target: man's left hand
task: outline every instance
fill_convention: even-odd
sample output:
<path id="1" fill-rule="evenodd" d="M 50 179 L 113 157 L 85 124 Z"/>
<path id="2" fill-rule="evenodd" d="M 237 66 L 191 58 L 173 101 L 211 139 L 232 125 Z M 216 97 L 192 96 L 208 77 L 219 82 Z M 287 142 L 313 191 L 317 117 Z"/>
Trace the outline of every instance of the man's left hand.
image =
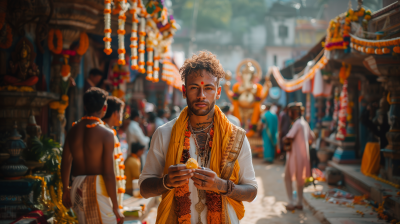
<path id="1" fill-rule="evenodd" d="M 227 191 L 227 182 L 224 180 L 218 177 L 218 175 L 213 171 L 207 168 L 203 169 L 196 169 L 192 178 L 191 178 L 194 182 L 195 187 L 201 190 L 206 190 L 219 192 L 224 193 Z"/>

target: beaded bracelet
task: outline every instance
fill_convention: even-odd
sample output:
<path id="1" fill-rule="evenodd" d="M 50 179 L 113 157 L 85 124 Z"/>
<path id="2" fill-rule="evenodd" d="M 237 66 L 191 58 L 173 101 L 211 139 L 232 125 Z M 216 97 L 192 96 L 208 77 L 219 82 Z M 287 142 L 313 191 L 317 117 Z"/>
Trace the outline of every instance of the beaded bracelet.
<path id="1" fill-rule="evenodd" d="M 227 192 L 225 193 L 220 193 L 220 195 L 229 197 L 232 193 L 235 187 L 235 185 L 231 180 L 227 180 Z"/>

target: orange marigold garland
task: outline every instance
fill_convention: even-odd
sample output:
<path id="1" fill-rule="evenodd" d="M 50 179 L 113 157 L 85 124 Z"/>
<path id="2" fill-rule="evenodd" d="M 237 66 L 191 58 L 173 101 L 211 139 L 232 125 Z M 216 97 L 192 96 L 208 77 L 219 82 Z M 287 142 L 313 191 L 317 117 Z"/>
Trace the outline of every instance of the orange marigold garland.
<path id="1" fill-rule="evenodd" d="M 130 37 L 131 43 L 130 47 L 131 49 L 131 69 L 134 70 L 138 70 L 138 56 L 137 52 L 138 44 L 138 38 L 137 34 L 138 28 L 138 24 L 139 22 L 137 12 L 138 9 L 137 4 L 137 0 L 133 0 L 133 5 L 131 11 L 130 11 L 132 15 L 132 24 L 131 39 Z"/>
<path id="2" fill-rule="evenodd" d="M 72 126 L 74 126 L 78 123 L 83 120 L 89 120 L 98 121 L 96 122 L 91 124 L 87 124 L 86 127 L 89 128 L 93 128 L 100 124 L 104 125 L 105 124 L 100 118 L 91 116 L 86 116 L 82 117 L 79 121 L 75 122 L 73 122 Z"/>
<path id="3" fill-rule="evenodd" d="M 6 38 L 4 42 L 0 42 L 0 48 L 5 49 L 9 48 L 10 47 L 11 47 L 13 41 L 12 30 L 10 26 L 6 24 L 5 23 L 6 28 L 5 26 L 6 32 Z"/>
<path id="4" fill-rule="evenodd" d="M 62 34 L 60 30 L 58 29 L 50 29 L 48 39 L 48 46 L 49 50 L 55 54 L 60 54 L 62 51 L 63 43 Z M 57 47 L 54 46 L 54 36 L 56 36 L 57 40 Z"/>
<path id="5" fill-rule="evenodd" d="M 189 188 L 188 184 L 183 185 L 183 186 L 176 188 L 174 196 L 176 204 L 175 210 L 175 214 L 177 215 L 179 224 L 190 224 L 191 214 L 191 204 Z M 221 223 L 222 207 L 222 201 L 221 196 L 217 193 L 210 191 L 206 191 L 206 204 L 208 209 L 207 218 L 207 222 L 211 224 L 217 224 Z M 190 157 L 190 152 L 189 154 L 190 146 L 190 139 L 191 133 L 187 124 L 184 134 L 185 136 L 183 149 L 180 162 L 182 163 L 186 163 Z M 210 131 L 210 141 L 207 143 L 212 146 L 214 132 L 213 127 Z"/>
<path id="6" fill-rule="evenodd" d="M 79 46 L 77 50 L 75 51 L 80 55 L 81 55 L 85 54 L 89 46 L 89 40 L 88 36 L 85 32 L 81 32 L 80 37 Z"/>
<path id="7" fill-rule="evenodd" d="M 112 39 L 111 38 L 111 31 L 112 33 L 111 26 L 111 0 L 105 0 L 104 18 L 105 22 L 104 35 L 106 36 L 102 39 L 105 43 L 105 47 L 104 52 L 108 55 L 110 55 L 112 53 L 111 44 Z"/>
<path id="8" fill-rule="evenodd" d="M 118 203 L 120 209 L 122 209 L 123 200 L 123 196 L 125 192 L 126 177 L 124 173 L 125 166 L 123 162 L 124 160 L 120 146 L 120 144 L 118 138 L 116 137 L 117 133 L 115 129 L 112 129 L 114 133 L 114 140 L 116 143 L 114 147 L 114 169 L 116 177 L 118 193 L 117 199 Z M 109 128 L 108 124 L 106 126 Z"/>
<path id="9" fill-rule="evenodd" d="M 129 6 L 130 5 L 124 1 L 126 0 L 118 0 L 120 5 L 121 9 L 119 12 L 118 23 L 118 32 L 117 30 L 118 36 L 118 64 L 120 65 L 124 65 L 126 64 L 125 57 L 125 52 L 126 54 L 124 43 L 125 28 L 125 24 L 126 18 L 125 13 L 127 10 Z"/>
<path id="10" fill-rule="evenodd" d="M 140 27 L 139 38 L 139 51 L 138 49 L 139 55 L 139 60 L 138 64 L 139 66 L 139 70 L 137 70 L 141 73 L 145 73 L 145 63 L 144 59 L 145 49 L 145 39 L 146 33 L 145 31 L 146 21 L 144 17 L 140 18 Z"/>

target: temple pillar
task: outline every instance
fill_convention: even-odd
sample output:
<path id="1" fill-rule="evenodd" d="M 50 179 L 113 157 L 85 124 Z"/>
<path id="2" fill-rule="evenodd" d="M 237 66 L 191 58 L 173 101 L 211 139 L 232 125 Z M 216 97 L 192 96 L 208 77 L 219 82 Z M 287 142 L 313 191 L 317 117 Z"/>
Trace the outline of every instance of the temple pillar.
<path id="1" fill-rule="evenodd" d="M 400 76 L 399 67 L 393 67 L 388 69 L 387 74 L 381 76 L 378 80 L 382 82 L 384 87 L 388 92 L 387 100 L 390 105 L 389 114 L 389 119 L 390 129 L 388 133 L 387 131 L 386 137 L 388 141 L 388 145 L 383 149 L 381 149 L 385 158 L 385 170 L 388 180 L 397 184 L 400 184 L 400 169 L 398 168 L 400 165 Z"/>

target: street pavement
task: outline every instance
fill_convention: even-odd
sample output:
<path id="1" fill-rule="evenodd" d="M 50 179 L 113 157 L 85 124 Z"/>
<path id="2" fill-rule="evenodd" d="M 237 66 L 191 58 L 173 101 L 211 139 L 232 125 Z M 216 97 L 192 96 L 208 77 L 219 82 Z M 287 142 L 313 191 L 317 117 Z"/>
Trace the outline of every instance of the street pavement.
<path id="1" fill-rule="evenodd" d="M 245 210 L 245 217 L 241 220 L 240 224 L 290 224 L 294 223 L 309 224 L 315 224 L 320 223 L 313 215 L 311 211 L 305 206 L 303 211 L 296 210 L 294 213 L 286 211 L 285 206 L 287 203 L 287 199 L 285 186 L 283 178 L 284 178 L 284 166 L 283 162 L 275 161 L 274 164 L 263 164 L 262 159 L 254 158 L 253 163 L 258 184 L 258 194 L 256 199 L 252 203 L 244 202 Z"/>

